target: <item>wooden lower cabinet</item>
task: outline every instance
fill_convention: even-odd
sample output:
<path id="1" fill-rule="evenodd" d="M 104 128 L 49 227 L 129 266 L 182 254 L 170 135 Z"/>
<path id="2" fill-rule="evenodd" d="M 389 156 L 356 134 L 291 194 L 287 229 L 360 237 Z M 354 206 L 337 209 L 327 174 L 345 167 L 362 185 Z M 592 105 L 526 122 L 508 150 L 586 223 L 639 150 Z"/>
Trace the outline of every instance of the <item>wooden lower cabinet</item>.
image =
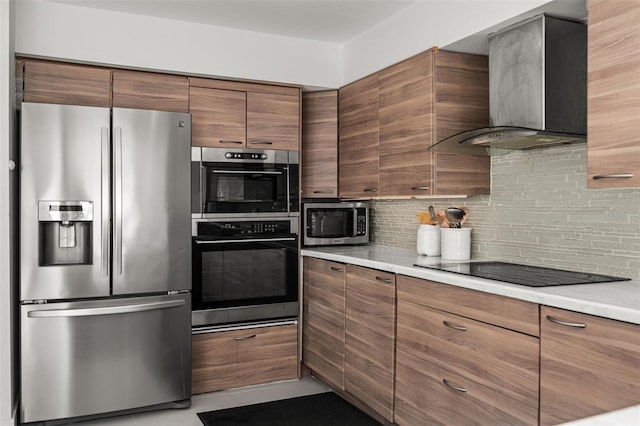
<path id="1" fill-rule="evenodd" d="M 389 273 L 347 264 L 346 286 L 345 363 L 345 390 L 390 422 L 393 419 L 395 348 L 395 275 Z"/>
<path id="2" fill-rule="evenodd" d="M 429 424 L 536 425 L 538 421 L 539 375 L 539 338 L 516 330 L 521 329 L 528 330 L 537 335 L 538 305 L 500 296 L 487 294 L 444 284 L 398 275 L 397 279 L 397 354 L 396 367 L 395 422 L 401 425 Z"/>
<path id="3" fill-rule="evenodd" d="M 540 422 L 541 426 L 557 424 L 635 405 L 640 404 L 640 326 L 632 324 L 544 306 L 541 309 Z"/>
<path id="4" fill-rule="evenodd" d="M 302 346 L 303 362 L 315 373 L 340 390 L 344 390 L 345 323 L 345 264 L 308 257 L 304 261 L 303 272 L 303 331 Z"/>
<path id="5" fill-rule="evenodd" d="M 297 337 L 297 323 L 255 328 L 249 328 L 227 331 L 197 334 L 192 337 L 192 392 L 195 394 L 296 378 L 298 374 Z"/>

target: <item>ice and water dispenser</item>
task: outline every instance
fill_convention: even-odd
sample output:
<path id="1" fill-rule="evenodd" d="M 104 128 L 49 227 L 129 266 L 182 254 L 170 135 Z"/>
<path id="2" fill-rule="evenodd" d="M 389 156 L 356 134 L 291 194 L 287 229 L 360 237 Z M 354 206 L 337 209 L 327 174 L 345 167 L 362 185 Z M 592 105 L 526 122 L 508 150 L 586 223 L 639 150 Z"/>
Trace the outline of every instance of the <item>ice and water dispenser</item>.
<path id="1" fill-rule="evenodd" d="M 39 201 L 38 205 L 39 237 L 39 266 L 83 264 L 92 264 L 92 239 L 93 203 L 89 201 Z"/>

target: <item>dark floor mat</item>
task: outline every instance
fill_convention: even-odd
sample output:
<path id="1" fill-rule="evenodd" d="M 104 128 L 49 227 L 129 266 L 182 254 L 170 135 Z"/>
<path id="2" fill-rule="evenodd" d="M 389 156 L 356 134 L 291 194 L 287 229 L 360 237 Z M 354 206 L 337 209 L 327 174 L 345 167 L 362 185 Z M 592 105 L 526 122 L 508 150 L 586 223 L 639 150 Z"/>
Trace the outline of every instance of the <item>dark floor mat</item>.
<path id="1" fill-rule="evenodd" d="M 331 391 L 318 394 L 246 406 L 213 411 L 197 414 L 205 426 L 267 426 L 271 425 L 284 426 L 377 426 L 381 424 Z"/>

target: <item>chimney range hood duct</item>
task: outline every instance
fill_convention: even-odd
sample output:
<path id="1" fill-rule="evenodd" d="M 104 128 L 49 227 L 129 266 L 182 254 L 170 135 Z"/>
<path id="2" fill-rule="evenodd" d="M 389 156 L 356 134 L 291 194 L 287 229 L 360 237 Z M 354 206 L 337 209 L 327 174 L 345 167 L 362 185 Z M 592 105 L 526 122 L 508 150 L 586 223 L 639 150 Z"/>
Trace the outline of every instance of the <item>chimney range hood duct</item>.
<path id="1" fill-rule="evenodd" d="M 489 83 L 490 127 L 466 131 L 447 138 L 430 147 L 429 151 L 479 155 L 496 155 L 518 150 L 538 148 L 584 141 L 586 136 L 587 84 L 587 37 L 585 24 L 542 15 L 538 15 L 489 36 Z"/>

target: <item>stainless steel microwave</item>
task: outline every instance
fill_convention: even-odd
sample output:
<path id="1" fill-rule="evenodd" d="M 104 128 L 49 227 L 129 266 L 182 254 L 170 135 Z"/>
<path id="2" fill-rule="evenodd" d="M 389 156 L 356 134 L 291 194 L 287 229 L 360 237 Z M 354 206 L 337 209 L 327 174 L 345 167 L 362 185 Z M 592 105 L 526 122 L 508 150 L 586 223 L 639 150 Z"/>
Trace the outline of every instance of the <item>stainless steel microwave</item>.
<path id="1" fill-rule="evenodd" d="M 367 244 L 369 240 L 369 205 L 365 202 L 338 202 L 334 203 L 305 203 L 303 207 L 303 227 L 304 231 L 303 240 L 303 245 L 307 246 L 330 245 L 344 245 Z"/>

